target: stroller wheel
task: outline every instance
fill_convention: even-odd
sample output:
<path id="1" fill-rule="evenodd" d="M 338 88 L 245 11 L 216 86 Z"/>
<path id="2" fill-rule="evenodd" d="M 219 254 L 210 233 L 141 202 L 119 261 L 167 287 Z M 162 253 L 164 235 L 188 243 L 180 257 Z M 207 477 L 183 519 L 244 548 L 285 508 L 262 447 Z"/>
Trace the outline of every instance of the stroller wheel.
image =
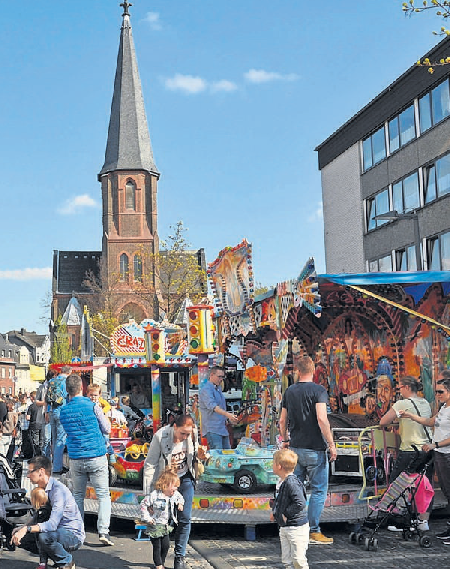
<path id="1" fill-rule="evenodd" d="M 378 549 L 378 542 L 377 538 L 371 538 L 367 537 L 366 539 L 365 537 L 365 548 L 367 551 L 374 550 L 372 551 L 377 551 Z"/>
<path id="2" fill-rule="evenodd" d="M 408 529 L 404 529 L 402 532 L 402 538 L 407 541 L 411 540 L 413 536 L 412 532 Z"/>
<path id="3" fill-rule="evenodd" d="M 432 544 L 431 538 L 427 535 L 423 535 L 425 536 L 421 536 L 419 540 L 419 545 L 423 548 L 430 548 Z"/>
<path id="4" fill-rule="evenodd" d="M 357 533 L 356 534 L 356 542 L 359 546 L 360 545 L 364 542 L 365 537 L 363 533 L 359 532 Z"/>
<path id="5" fill-rule="evenodd" d="M 352 531 L 349 535 L 349 542 L 353 544 L 356 544 L 357 542 L 357 536 L 356 532 Z"/>

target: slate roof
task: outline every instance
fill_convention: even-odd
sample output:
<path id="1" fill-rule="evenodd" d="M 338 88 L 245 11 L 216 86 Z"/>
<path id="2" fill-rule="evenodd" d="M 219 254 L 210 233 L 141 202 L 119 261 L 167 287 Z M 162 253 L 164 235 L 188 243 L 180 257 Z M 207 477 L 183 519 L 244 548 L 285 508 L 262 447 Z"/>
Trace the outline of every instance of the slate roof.
<path id="1" fill-rule="evenodd" d="M 147 121 L 131 26 L 128 12 L 124 13 L 123 18 L 112 102 L 107 144 L 104 164 L 99 175 L 99 180 L 102 175 L 115 170 L 145 170 L 160 175 L 154 162 Z"/>
<path id="2" fill-rule="evenodd" d="M 20 346 L 25 345 L 34 348 L 42 346 L 46 339 L 47 335 L 38 334 L 34 331 L 30 332 L 23 328 L 20 330 L 12 330 L 8 332 L 9 343 Z"/>
<path id="3" fill-rule="evenodd" d="M 91 270 L 98 278 L 100 267 L 100 261 L 102 253 L 98 251 L 61 251 L 55 250 L 53 261 L 53 292 L 62 294 L 83 293 L 89 293 L 89 289 L 81 283 L 86 279 L 86 274 Z"/>

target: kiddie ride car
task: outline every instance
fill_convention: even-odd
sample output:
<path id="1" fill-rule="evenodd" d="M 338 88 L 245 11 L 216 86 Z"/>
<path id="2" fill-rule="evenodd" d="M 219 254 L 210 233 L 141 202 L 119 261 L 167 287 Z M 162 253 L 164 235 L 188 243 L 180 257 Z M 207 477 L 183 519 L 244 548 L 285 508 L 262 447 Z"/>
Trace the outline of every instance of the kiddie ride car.
<path id="1" fill-rule="evenodd" d="M 254 492 L 258 484 L 275 485 L 278 479 L 272 470 L 273 466 L 273 455 L 275 447 L 260 448 L 254 440 L 247 438 L 243 438 L 235 449 L 229 450 L 209 450 L 210 457 L 205 465 L 205 470 L 201 477 L 202 481 L 211 482 L 226 485 L 230 485 L 237 491 L 244 494 Z"/>
<path id="2" fill-rule="evenodd" d="M 144 462 L 148 452 L 149 443 L 135 440 L 128 442 L 124 451 L 115 454 L 116 461 L 110 465 L 109 470 L 110 486 L 114 486 L 118 482 L 125 482 L 133 484 L 139 484 L 142 488 L 143 476 L 143 470 Z"/>

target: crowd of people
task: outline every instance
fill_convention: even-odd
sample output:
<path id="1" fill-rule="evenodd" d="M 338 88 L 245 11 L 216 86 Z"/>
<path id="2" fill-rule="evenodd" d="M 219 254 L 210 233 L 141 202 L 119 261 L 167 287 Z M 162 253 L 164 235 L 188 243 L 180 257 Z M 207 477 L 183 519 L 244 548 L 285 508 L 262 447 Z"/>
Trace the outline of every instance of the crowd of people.
<path id="1" fill-rule="evenodd" d="M 28 477 L 36 487 L 31 494 L 34 509 L 27 523 L 15 529 L 12 542 L 29 548 L 31 542 L 40 554 L 40 569 L 46 569 L 50 558 L 58 568 L 74 569 L 72 554 L 84 541 L 84 499 L 88 480 L 94 488 L 99 502 L 97 526 L 100 543 L 113 545 L 109 532 L 111 513 L 108 471 L 111 422 L 124 423 L 132 416 L 134 404 L 127 398 L 102 399 L 99 385 L 89 385 L 84 397 L 82 379 L 65 367 L 57 376 L 49 376 L 39 391 L 31 393 L 28 401 L 22 397 L 0 402 L 1 453 L 12 456 L 17 446 L 20 428 L 28 433 L 34 451 L 29 463 Z M 273 471 L 279 478 L 272 516 L 279 526 L 283 565 L 308 569 L 306 553 L 310 543 L 331 545 L 334 541 L 321 532 L 320 521 L 328 489 L 329 461 L 336 461 L 337 453 L 327 413 L 328 395 L 324 386 L 314 383 L 314 362 L 307 356 L 297 361 L 293 384 L 284 391 L 279 418 L 281 449 L 274 453 Z M 204 447 L 200 445 L 196 424 L 189 414 L 175 416 L 174 423 L 163 426 L 153 436 L 143 467 L 143 488 L 145 496 L 141 504 L 141 519 L 145 523 L 153 546 L 153 558 L 156 569 L 163 569 L 170 544 L 169 535 L 174 531 L 175 549 L 174 569 L 186 569 L 185 556 L 190 533 L 192 507 L 199 462 L 205 458 Z M 397 422 L 401 442 L 396 461 L 390 474 L 390 483 L 404 470 L 426 461 L 428 479 L 433 479 L 433 461 L 428 460 L 431 452 L 434 456 L 434 467 L 442 490 L 450 504 L 450 371 L 442 371 L 437 381 L 435 392 L 439 405 L 434 415 L 428 402 L 419 394 L 422 388 L 420 381 L 410 375 L 400 378 L 398 384 L 399 398 L 380 420 L 382 428 Z M 222 368 L 212 367 L 208 381 L 199 393 L 203 435 L 211 448 L 230 448 L 228 425 L 236 423 L 237 417 L 228 411 L 221 387 L 224 373 Z M 73 495 L 57 477 L 63 470 L 63 447 L 67 447 Z M 418 527 L 423 531 L 428 531 L 431 506 L 419 516 Z M 450 529 L 436 536 L 450 546 Z M 136 389 L 133 394 L 142 406 L 148 403 Z M 310 491 L 309 504 L 306 499 L 305 485 L 308 481 Z M 47 425 L 51 425 L 51 434 L 47 432 Z"/>

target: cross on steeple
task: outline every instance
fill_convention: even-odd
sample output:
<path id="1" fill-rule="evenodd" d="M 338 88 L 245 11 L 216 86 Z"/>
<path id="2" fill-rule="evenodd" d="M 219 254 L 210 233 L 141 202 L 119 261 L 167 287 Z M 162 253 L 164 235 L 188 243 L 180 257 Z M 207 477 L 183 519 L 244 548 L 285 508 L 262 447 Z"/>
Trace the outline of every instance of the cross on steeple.
<path id="1" fill-rule="evenodd" d="M 128 9 L 134 4 L 132 4 L 126 0 L 124 0 L 124 2 L 120 4 L 121 8 L 122 6 L 124 10 L 123 16 L 128 15 L 128 16 L 130 15 Z"/>

